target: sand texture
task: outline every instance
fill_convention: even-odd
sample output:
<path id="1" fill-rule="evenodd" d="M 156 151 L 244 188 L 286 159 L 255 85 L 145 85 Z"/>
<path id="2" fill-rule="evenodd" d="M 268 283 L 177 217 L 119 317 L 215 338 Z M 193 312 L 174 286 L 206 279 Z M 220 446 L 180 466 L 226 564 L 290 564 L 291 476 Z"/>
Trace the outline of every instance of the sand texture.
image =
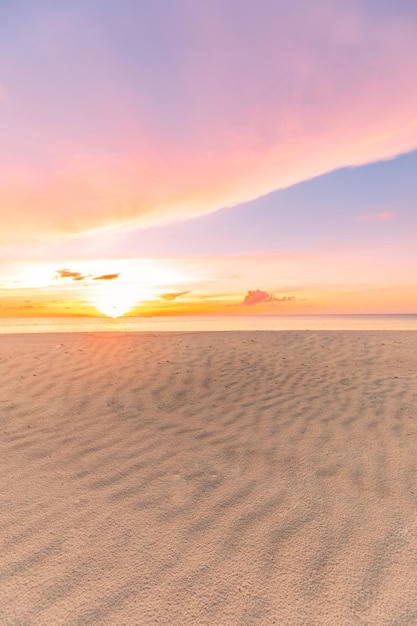
<path id="1" fill-rule="evenodd" d="M 179 625 L 242 626 L 259 625 L 355 625 L 402 626 L 417 623 L 417 333 L 413 332 L 266 332 L 121 334 L 3 335 L 0 339 L 0 626 Z"/>

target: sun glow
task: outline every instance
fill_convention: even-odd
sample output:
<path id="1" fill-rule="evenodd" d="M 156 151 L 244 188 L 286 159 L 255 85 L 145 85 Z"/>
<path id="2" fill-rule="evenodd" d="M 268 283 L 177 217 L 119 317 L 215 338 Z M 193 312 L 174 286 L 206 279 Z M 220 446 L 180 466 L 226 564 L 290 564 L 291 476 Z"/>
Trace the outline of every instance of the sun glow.
<path id="1" fill-rule="evenodd" d="M 129 313 L 143 298 L 133 290 L 131 285 L 103 285 L 100 290 L 92 299 L 93 304 L 99 312 L 109 317 L 117 318 Z"/>
<path id="2" fill-rule="evenodd" d="M 95 305 L 98 311 L 102 313 L 108 317 L 112 317 L 115 318 L 123 316 L 130 311 L 131 311 L 132 307 L 131 305 L 120 302 L 114 304 L 111 302 L 100 302 Z"/>
<path id="3" fill-rule="evenodd" d="M 160 292 L 176 290 L 178 285 L 188 280 L 186 274 L 182 271 L 168 267 L 165 263 L 149 260 L 124 261 L 114 262 L 110 265 L 100 267 L 99 274 L 103 274 L 102 278 L 113 274 L 113 270 L 117 272 L 117 277 L 110 280 L 93 280 L 89 282 L 90 302 L 100 313 L 113 318 L 121 317 L 129 313 L 136 307 L 146 302 L 158 299 Z"/>
<path id="4" fill-rule="evenodd" d="M 189 268 L 183 260 L 167 259 L 133 259 L 89 260 L 83 261 L 66 259 L 53 262 L 12 262 L 0 265 L 3 275 L 0 275 L 0 316 L 2 310 L 20 315 L 26 314 L 41 315 L 51 314 L 68 315 L 103 315 L 114 318 L 135 313 L 136 307 L 140 307 L 140 314 L 146 313 L 148 307 L 160 303 L 168 304 L 169 297 L 164 299 L 164 294 L 174 297 L 190 292 L 190 286 L 203 279 L 206 271 L 199 266 L 195 268 Z"/>

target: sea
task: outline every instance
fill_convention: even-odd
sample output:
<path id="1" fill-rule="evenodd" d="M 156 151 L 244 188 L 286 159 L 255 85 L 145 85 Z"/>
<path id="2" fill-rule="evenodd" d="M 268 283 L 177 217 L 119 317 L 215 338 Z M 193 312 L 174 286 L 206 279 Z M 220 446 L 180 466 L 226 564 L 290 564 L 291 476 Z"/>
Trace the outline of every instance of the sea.
<path id="1" fill-rule="evenodd" d="M 225 331 L 247 331 L 296 330 L 300 331 L 331 330 L 417 330 L 417 314 L 381 315 L 359 314 L 354 315 L 288 315 L 202 316 L 185 316 L 123 317 L 114 319 L 103 317 L 0 318 L 0 334 L 44 333 L 117 332 L 176 332 Z"/>

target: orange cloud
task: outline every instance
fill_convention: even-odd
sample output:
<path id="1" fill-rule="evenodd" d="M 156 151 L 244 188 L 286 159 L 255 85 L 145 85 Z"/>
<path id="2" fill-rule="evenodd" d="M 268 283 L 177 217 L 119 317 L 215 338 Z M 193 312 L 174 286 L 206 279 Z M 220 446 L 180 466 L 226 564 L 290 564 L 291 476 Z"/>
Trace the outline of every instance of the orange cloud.
<path id="1" fill-rule="evenodd" d="M 97 281 L 98 280 L 112 280 L 116 279 L 121 275 L 118 273 L 114 273 L 116 274 L 107 274 L 99 276 L 93 278 L 93 280 Z"/>
<path id="2" fill-rule="evenodd" d="M 119 277 L 121 273 L 106 274 L 93 277 L 89 274 L 85 275 L 81 273 L 76 271 L 72 271 L 68 269 L 62 269 L 56 271 L 56 277 L 63 279 L 69 278 L 75 281 L 82 281 L 88 278 L 92 278 L 94 281 L 105 280 L 113 280 Z"/>
<path id="3" fill-rule="evenodd" d="M 253 291 L 248 291 L 248 292 L 243 301 L 242 304 L 246 306 L 253 306 L 258 304 L 269 303 L 275 303 L 286 302 L 295 300 L 295 296 L 286 296 L 279 298 L 267 292 L 260 290 L 255 290 Z"/>
<path id="4" fill-rule="evenodd" d="M 152 70 L 134 64 L 121 74 L 110 60 L 112 47 L 104 39 L 91 49 L 88 68 L 97 78 L 94 91 L 69 66 L 66 89 L 58 89 L 48 73 L 36 75 L 38 89 L 16 90 L 16 109 L 10 108 L 0 147 L 0 237 L 5 240 L 31 237 L 35 234 L 72 233 L 113 226 L 149 225 L 200 215 L 231 206 L 337 168 L 393 157 L 417 147 L 417 85 L 413 79 L 417 72 L 417 21 L 404 12 L 393 18 L 382 11 L 375 20 L 365 0 L 345 4 L 326 0 L 302 4 L 268 2 L 248 3 L 239 18 L 239 29 L 231 2 L 199 3 L 189 11 L 188 0 L 179 0 L 175 5 L 188 22 L 181 32 L 186 50 L 188 33 L 198 44 L 197 54 L 181 55 L 181 62 L 170 64 L 169 55 L 149 55 L 157 65 Z M 70 58 L 78 52 L 65 28 L 72 20 L 62 21 L 52 42 L 42 36 L 42 54 Z M 37 50 L 39 31 L 25 24 L 25 39 Z M 15 72 L 9 71 L 24 86 L 27 82 L 27 70 L 18 64 Z M 157 28 L 151 45 L 165 46 Z M 177 19 L 166 26 L 175 41 Z M 87 44 L 92 33 L 77 33 Z M 87 116 L 83 105 L 95 114 Z"/>
<path id="5" fill-rule="evenodd" d="M 80 272 L 76 272 L 66 269 L 60 269 L 62 270 L 57 270 L 56 275 L 60 278 L 71 278 L 74 280 L 81 280 L 85 278 Z"/>
<path id="6" fill-rule="evenodd" d="M 76 276 L 72 279 L 75 281 L 81 281 L 86 279 L 90 277 L 92 275 L 78 275 L 80 276 Z"/>

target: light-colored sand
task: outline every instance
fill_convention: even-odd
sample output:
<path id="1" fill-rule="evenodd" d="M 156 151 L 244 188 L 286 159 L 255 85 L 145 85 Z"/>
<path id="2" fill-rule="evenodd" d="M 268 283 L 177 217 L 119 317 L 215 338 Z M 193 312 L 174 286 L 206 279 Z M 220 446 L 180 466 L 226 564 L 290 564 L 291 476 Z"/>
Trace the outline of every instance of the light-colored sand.
<path id="1" fill-rule="evenodd" d="M 270 625 L 417 625 L 417 332 L 319 332 L 233 333 L 103 335 L 28 335 L 0 337 L 0 625 L 5 626 L 70 625 Z"/>

